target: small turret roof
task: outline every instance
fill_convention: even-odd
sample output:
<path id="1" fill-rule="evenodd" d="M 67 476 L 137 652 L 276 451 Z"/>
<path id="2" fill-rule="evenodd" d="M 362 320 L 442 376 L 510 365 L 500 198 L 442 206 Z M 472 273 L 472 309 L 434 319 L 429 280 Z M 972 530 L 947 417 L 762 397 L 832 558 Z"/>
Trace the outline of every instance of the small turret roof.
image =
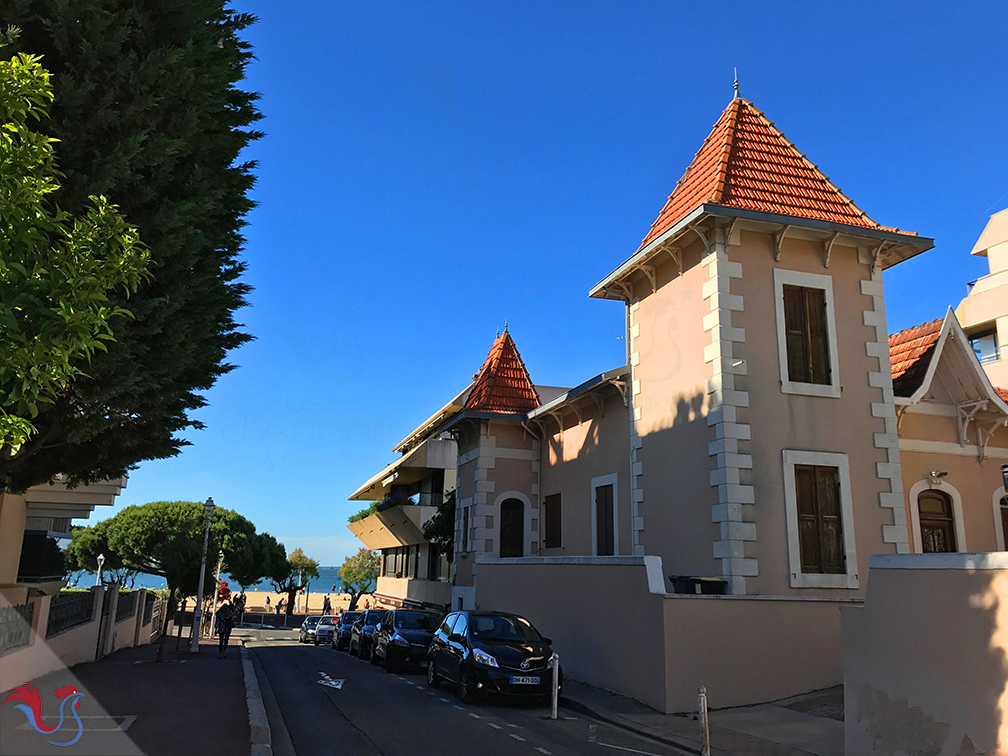
<path id="1" fill-rule="evenodd" d="M 465 405 L 465 409 L 503 413 L 524 413 L 541 405 L 540 398 L 509 332 L 505 327 L 505 331 L 496 338 L 482 367 L 477 375 Z"/>

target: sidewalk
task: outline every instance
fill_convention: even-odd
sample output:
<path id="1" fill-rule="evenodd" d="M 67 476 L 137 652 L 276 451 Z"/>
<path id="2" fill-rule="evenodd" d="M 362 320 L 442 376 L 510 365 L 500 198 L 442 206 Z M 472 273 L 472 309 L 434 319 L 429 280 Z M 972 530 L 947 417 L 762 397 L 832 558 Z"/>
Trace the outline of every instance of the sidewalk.
<path id="1" fill-rule="evenodd" d="M 77 733 L 77 725 L 67 706 L 64 724 L 57 732 L 43 736 L 29 726 L 24 714 L 10 703 L 0 707 L 0 740 L 3 754 L 100 754 L 104 756 L 123 756 L 198 753 L 213 753 L 217 756 L 248 756 L 250 749 L 250 725 L 239 643 L 231 645 L 227 659 L 217 659 L 217 644 L 201 643 L 200 654 L 190 654 L 187 648 L 176 652 L 174 639 L 165 639 L 164 663 L 154 663 L 158 645 L 152 644 L 118 651 L 101 660 L 48 674 L 31 682 L 41 695 L 43 722 L 49 726 L 59 723 L 60 702 L 54 694 L 54 689 L 70 684 L 83 694 L 78 710 L 84 730 L 80 741 L 70 747 L 48 745 L 47 740 L 67 742 Z M 0 694 L 0 702 L 11 693 L 7 689 Z"/>
<path id="2" fill-rule="evenodd" d="M 720 756 L 843 756 L 842 688 L 834 688 L 774 703 L 714 711 L 709 714 L 712 755 Z M 571 680 L 565 680 L 561 705 L 568 709 L 679 748 L 685 753 L 700 754 L 700 726 L 695 716 L 662 714 L 633 699 Z"/>

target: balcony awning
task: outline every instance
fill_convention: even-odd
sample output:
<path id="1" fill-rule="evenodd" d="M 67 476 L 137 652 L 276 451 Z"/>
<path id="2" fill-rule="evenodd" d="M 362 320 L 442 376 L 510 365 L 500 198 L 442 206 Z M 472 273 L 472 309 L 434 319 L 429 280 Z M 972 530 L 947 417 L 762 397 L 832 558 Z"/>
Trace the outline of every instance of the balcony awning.
<path id="1" fill-rule="evenodd" d="M 427 543 L 421 528 L 436 512 L 436 507 L 412 505 L 398 505 L 372 515 L 359 521 L 348 524 L 348 528 L 368 549 L 377 550 Z"/>
<path id="2" fill-rule="evenodd" d="M 392 485 L 407 485 L 420 480 L 435 470 L 455 469 L 457 459 L 457 448 L 454 440 L 450 439 L 429 438 L 372 477 L 347 498 L 351 501 L 382 501 L 390 495 Z"/>

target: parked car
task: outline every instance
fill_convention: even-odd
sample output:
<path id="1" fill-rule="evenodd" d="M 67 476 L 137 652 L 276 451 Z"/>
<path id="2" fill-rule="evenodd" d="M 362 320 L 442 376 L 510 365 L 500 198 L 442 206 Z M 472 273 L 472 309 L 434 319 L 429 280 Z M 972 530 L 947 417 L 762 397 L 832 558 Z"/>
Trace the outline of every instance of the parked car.
<path id="1" fill-rule="evenodd" d="M 333 639 L 334 634 L 336 617 L 332 615 L 323 615 L 318 621 L 315 631 L 314 644 L 318 645 L 321 643 L 331 644 Z"/>
<path id="2" fill-rule="evenodd" d="M 333 649 L 338 650 L 349 649 L 351 636 L 352 627 L 355 621 L 361 616 L 362 612 L 354 611 L 345 611 L 339 617 L 336 623 L 332 642 L 331 644 Z"/>
<path id="3" fill-rule="evenodd" d="M 441 616 L 421 611 L 397 609 L 388 612 L 372 634 L 370 659 L 373 664 L 379 664 L 384 661 L 389 672 L 394 672 L 404 666 L 414 666 L 427 667 L 427 655 L 435 632 L 440 624 Z"/>
<path id="4" fill-rule="evenodd" d="M 456 684 L 460 700 L 471 703 L 482 693 L 522 696 L 551 696 L 552 670 L 548 665 L 553 653 L 550 639 L 542 636 L 527 619 L 514 614 L 482 611 L 462 611 L 449 614 L 434 634 L 428 657 L 427 677 L 429 687 L 437 687 L 442 679 Z M 561 684 L 563 677 L 561 668 L 558 673 Z"/>
<path id="5" fill-rule="evenodd" d="M 362 659 L 369 659 L 371 639 L 376 626 L 380 623 L 386 614 L 386 610 L 367 609 L 357 618 L 352 626 L 350 644 L 350 654 L 355 654 Z"/>
<path id="6" fill-rule="evenodd" d="M 316 615 L 310 615 L 305 618 L 300 628 L 299 635 L 299 643 L 308 643 L 313 641 L 315 637 L 315 628 L 321 616 Z"/>

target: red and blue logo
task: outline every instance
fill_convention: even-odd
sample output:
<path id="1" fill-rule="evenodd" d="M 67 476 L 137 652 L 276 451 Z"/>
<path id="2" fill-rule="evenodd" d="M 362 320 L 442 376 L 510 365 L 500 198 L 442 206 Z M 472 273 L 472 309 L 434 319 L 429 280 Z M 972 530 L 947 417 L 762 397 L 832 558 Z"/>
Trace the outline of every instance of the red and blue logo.
<path id="1" fill-rule="evenodd" d="M 55 696 L 61 700 L 59 712 L 59 722 L 53 726 L 46 726 L 42 720 L 42 703 L 40 694 L 30 683 L 13 689 L 12 694 L 4 700 L 3 705 L 15 700 L 14 708 L 22 711 L 32 728 L 42 735 L 51 735 L 61 728 L 66 718 L 67 705 L 70 704 L 69 712 L 77 722 L 77 733 L 73 739 L 63 742 L 48 740 L 50 744 L 58 746 L 68 746 L 77 743 L 81 738 L 83 731 L 83 726 L 80 718 L 76 710 L 80 705 L 83 695 L 73 686 L 69 685 L 54 689 Z"/>

